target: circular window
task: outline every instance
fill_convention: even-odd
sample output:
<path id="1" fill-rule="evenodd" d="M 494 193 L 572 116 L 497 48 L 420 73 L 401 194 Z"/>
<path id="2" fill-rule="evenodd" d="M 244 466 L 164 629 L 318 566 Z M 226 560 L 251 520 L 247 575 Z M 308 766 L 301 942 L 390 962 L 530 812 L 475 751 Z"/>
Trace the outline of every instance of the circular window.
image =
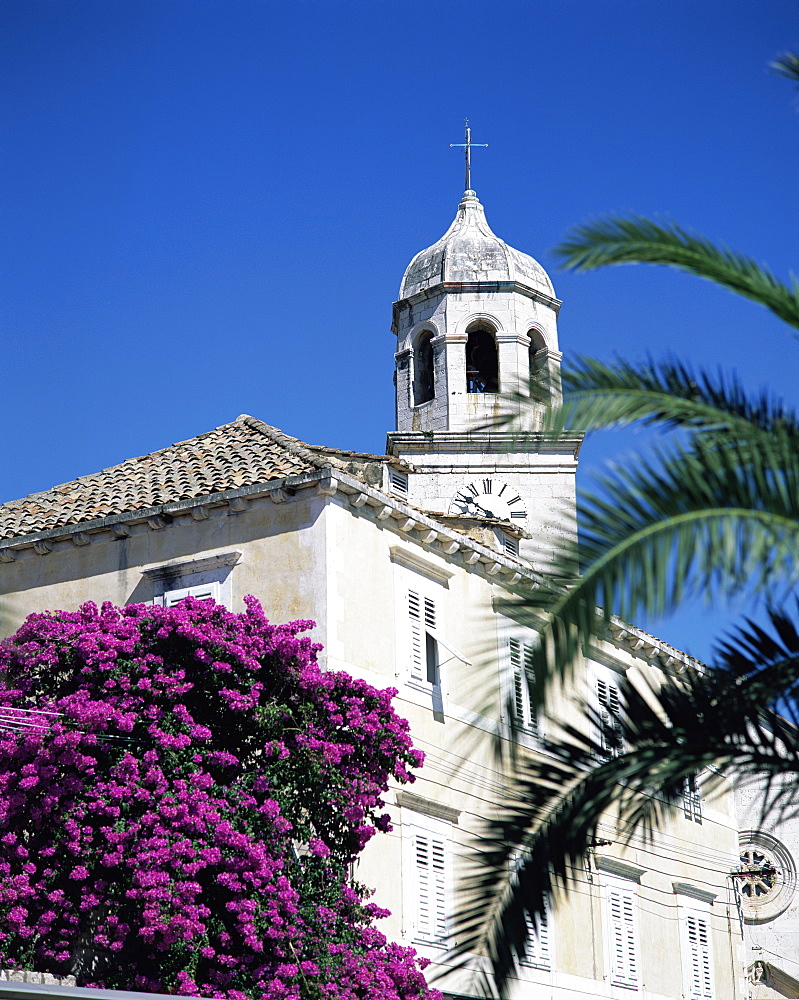
<path id="1" fill-rule="evenodd" d="M 737 880 L 741 898 L 744 918 L 747 923 L 760 923 L 774 919 L 786 909 L 793 897 L 796 871 L 793 859 L 783 844 L 770 834 L 751 830 L 740 833 L 740 866 Z"/>

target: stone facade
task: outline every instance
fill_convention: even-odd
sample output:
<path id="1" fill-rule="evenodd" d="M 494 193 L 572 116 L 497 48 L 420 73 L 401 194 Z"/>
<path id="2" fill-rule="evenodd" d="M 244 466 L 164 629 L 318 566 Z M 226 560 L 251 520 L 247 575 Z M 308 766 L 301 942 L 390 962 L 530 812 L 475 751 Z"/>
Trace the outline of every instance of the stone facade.
<path id="1" fill-rule="evenodd" d="M 753 1000 L 774 1000 L 787 997 L 799 998 L 799 893 L 797 889 L 797 861 L 799 857 L 799 825 L 795 815 L 769 815 L 764 823 L 762 814 L 768 793 L 757 781 L 736 788 L 736 810 L 740 826 L 739 841 L 740 864 L 736 878 L 740 894 L 751 996 Z"/>

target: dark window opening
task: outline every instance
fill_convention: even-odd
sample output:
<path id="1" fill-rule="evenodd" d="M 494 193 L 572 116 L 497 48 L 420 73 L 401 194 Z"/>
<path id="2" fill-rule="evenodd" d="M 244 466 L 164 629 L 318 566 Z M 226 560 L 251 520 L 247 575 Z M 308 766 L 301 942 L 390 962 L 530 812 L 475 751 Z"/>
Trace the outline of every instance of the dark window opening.
<path id="1" fill-rule="evenodd" d="M 432 333 L 426 332 L 421 335 L 415 353 L 415 373 L 414 396 L 415 406 L 433 400 L 435 393 L 432 337 Z"/>
<path id="2" fill-rule="evenodd" d="M 439 671 L 438 645 L 434 636 L 427 632 L 426 635 L 426 679 L 431 685 L 436 686 L 440 684 Z"/>
<path id="3" fill-rule="evenodd" d="M 529 351 L 529 365 L 530 395 L 535 401 L 546 402 L 550 396 L 550 374 L 547 362 L 546 350 L 534 341 L 531 334 L 531 341 Z"/>
<path id="4" fill-rule="evenodd" d="M 686 776 L 683 787 L 683 806 L 685 818 L 694 821 L 698 823 L 702 823 L 702 799 L 697 774 L 696 773 Z"/>
<path id="5" fill-rule="evenodd" d="M 467 376 L 467 393 L 497 393 L 499 388 L 498 369 L 498 355 L 496 343 L 491 333 L 483 329 L 478 329 L 468 333 L 466 348 Z"/>

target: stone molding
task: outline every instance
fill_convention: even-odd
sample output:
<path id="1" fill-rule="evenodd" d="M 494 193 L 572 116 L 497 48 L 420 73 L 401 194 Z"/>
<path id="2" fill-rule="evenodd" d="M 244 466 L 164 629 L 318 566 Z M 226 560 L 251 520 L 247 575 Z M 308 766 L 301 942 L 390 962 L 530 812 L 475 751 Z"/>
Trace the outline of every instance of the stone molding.
<path id="1" fill-rule="evenodd" d="M 471 281 L 467 282 L 445 281 L 396 301 L 393 305 L 394 322 L 396 325 L 399 314 L 403 311 L 429 299 L 443 295 L 458 294 L 471 294 L 504 292 L 517 293 L 548 306 L 557 314 L 561 307 L 562 301 L 539 290 L 517 281 L 504 279 L 492 281 Z"/>
<path id="2" fill-rule="evenodd" d="M 399 790 L 396 795 L 397 804 L 414 812 L 440 819 L 457 825 L 461 811 L 445 805 L 404 790 Z"/>
<path id="3" fill-rule="evenodd" d="M 448 582 L 453 576 L 454 572 L 439 566 L 412 551 L 396 545 L 389 548 L 391 561 L 422 574 L 448 589 Z"/>
<path id="4" fill-rule="evenodd" d="M 206 557 L 182 559 L 141 569 L 141 575 L 153 580 L 157 580 L 179 576 L 185 576 L 215 570 L 222 567 L 236 565 L 242 557 L 241 551 L 234 550 L 229 552 L 221 553 Z"/>
<path id="5" fill-rule="evenodd" d="M 689 883 L 679 882 L 673 882 L 672 885 L 673 892 L 678 895 L 687 896 L 698 900 L 709 905 L 713 905 L 713 902 L 718 898 L 716 894 L 700 888 Z"/>
<path id="6" fill-rule="evenodd" d="M 621 860 L 616 858 L 605 856 L 597 856 L 595 859 L 595 865 L 598 870 L 614 876 L 622 878 L 639 883 L 647 870 L 636 865 Z"/>

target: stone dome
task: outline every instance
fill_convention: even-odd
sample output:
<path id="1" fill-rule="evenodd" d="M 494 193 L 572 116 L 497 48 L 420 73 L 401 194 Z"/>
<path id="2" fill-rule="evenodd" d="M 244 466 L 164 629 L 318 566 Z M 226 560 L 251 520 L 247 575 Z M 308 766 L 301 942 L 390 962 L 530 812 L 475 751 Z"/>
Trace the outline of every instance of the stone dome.
<path id="1" fill-rule="evenodd" d="M 444 282 L 480 282 L 513 281 L 554 298 L 554 288 L 547 274 L 538 262 L 531 257 L 509 246 L 492 232 L 486 220 L 483 207 L 473 190 L 466 190 L 459 205 L 456 217 L 446 233 L 434 244 L 416 255 L 407 268 L 400 287 L 399 298 L 404 299 Z"/>

